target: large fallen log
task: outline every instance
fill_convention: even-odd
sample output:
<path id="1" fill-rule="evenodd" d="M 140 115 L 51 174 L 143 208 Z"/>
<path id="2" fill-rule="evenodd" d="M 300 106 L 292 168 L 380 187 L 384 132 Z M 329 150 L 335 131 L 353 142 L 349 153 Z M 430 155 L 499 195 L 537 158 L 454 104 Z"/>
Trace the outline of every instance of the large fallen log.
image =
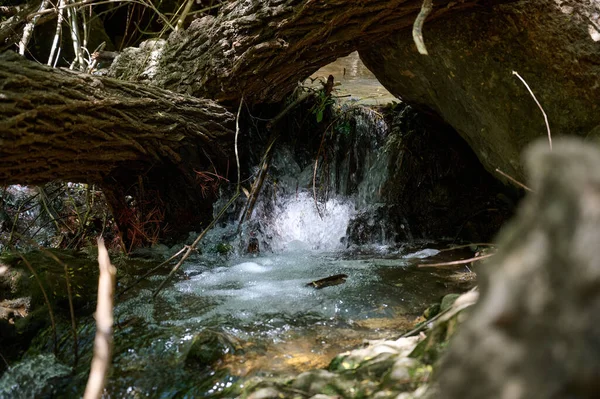
<path id="1" fill-rule="evenodd" d="M 27 60 L 10 51 L 0 55 L 0 184 L 18 183 L 23 184 L 43 183 L 57 179 L 93 183 L 101 182 L 119 167 L 140 172 L 155 164 L 168 163 L 179 164 L 193 153 L 200 154 L 207 163 L 206 155 L 216 163 L 218 158 L 228 158 L 234 148 L 228 144 L 233 143 L 234 115 L 214 102 L 174 93 L 159 88 L 47 67 Z M 199 166 L 192 163 L 184 167 Z"/>
<path id="2" fill-rule="evenodd" d="M 169 224 L 175 233 L 196 226 L 211 213 L 212 193 L 206 193 L 196 179 L 196 171 L 207 170 L 224 174 L 233 153 L 234 115 L 215 102 L 174 93 L 155 87 L 48 67 L 26 60 L 10 51 L 0 55 L 0 184 L 38 184 L 56 180 L 96 183 L 102 186 L 122 231 L 126 231 L 128 223 L 126 195 L 145 202 L 148 211 L 160 206 L 164 225 Z"/>
<path id="3" fill-rule="evenodd" d="M 117 78 L 137 81 L 143 79 L 174 91 L 214 99 L 221 102 L 235 102 L 243 95 L 245 100 L 252 103 L 267 103 L 278 102 L 291 92 L 299 80 L 305 79 L 321 67 L 358 49 L 367 47 L 391 33 L 404 29 L 409 37 L 413 23 L 421 8 L 422 0 L 336 0 L 325 1 L 303 0 L 250 1 L 238 0 L 224 6 L 216 17 L 208 16 L 195 20 L 187 30 L 173 33 L 167 40 L 138 48 L 126 49 L 113 65 L 110 73 Z M 449 12 L 508 0 L 466 0 L 456 1 L 442 0 L 437 2 L 428 20 L 437 18 Z"/>

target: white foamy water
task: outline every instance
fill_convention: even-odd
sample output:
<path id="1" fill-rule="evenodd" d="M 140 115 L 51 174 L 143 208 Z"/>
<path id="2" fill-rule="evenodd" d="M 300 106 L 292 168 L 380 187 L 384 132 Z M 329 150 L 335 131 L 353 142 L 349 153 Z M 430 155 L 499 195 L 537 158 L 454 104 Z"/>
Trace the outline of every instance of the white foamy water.
<path id="1" fill-rule="evenodd" d="M 273 229 L 276 236 L 273 242 L 273 248 L 277 251 L 287 251 L 310 250 L 331 251 L 343 248 L 342 240 L 345 236 L 349 221 L 355 212 L 353 203 L 349 201 L 343 201 L 336 199 L 331 199 L 324 203 L 318 203 L 319 211 L 317 211 L 314 199 L 307 193 L 301 193 L 296 197 L 292 197 L 284 201 L 273 219 Z"/>

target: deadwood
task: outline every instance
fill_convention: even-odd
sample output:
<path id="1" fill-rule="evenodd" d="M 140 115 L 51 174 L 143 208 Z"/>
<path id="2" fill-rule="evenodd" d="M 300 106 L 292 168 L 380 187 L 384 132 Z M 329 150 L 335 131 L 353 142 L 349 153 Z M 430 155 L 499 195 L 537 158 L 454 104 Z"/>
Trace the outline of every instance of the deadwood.
<path id="1" fill-rule="evenodd" d="M 292 91 L 298 81 L 304 79 L 321 67 L 355 50 L 369 46 L 392 32 L 404 30 L 410 35 L 412 25 L 421 8 L 422 0 L 331 0 L 327 1 L 297 0 L 245 1 L 237 0 L 224 7 L 217 17 L 208 16 L 195 20 L 187 30 L 173 33 L 163 46 L 150 57 L 150 45 L 143 49 L 127 49 L 113 66 L 111 73 L 118 78 L 136 80 L 142 78 L 168 89 L 225 102 L 235 102 L 242 96 L 251 103 L 277 102 Z M 454 1 L 435 1 L 435 6 L 428 20 L 438 18 L 450 11 L 464 9 L 492 2 L 488 0 L 468 0 Z"/>
<path id="2" fill-rule="evenodd" d="M 126 170 L 132 175 L 164 163 L 191 170 L 201 164 L 208 165 L 214 157 L 226 162 L 231 153 L 235 116 L 214 102 L 174 93 L 155 87 L 50 68 L 24 59 L 10 51 L 0 55 L 0 184 L 36 184 L 58 179 L 82 182 L 103 182 L 115 171 Z"/>

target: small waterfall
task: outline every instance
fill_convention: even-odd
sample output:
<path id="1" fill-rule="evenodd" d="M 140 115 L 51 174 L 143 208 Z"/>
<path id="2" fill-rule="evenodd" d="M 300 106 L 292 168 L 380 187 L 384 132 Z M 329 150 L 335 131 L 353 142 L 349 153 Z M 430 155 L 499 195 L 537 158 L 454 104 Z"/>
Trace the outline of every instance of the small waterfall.
<path id="1" fill-rule="evenodd" d="M 284 200 L 274 215 L 272 228 L 274 232 L 273 249 L 277 251 L 307 249 L 325 251 L 330 251 L 343 248 L 343 242 L 349 222 L 354 213 L 354 204 L 348 200 L 344 201 L 336 199 L 330 199 L 324 203 L 315 203 L 314 199 L 307 193 L 299 193 L 298 195 Z"/>

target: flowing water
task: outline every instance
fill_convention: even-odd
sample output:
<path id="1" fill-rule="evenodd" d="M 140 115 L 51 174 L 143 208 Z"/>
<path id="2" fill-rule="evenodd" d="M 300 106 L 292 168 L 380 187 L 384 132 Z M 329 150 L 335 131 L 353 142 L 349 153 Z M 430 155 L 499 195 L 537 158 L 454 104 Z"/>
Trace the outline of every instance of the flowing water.
<path id="1" fill-rule="evenodd" d="M 445 294 L 460 291 L 466 283 L 450 279 L 450 273 L 417 268 L 416 264 L 431 256 L 440 256 L 439 251 L 426 243 L 390 248 L 382 246 L 345 250 L 342 242 L 347 224 L 354 212 L 354 204 L 334 199 L 320 205 L 321 220 L 309 195 L 300 195 L 282 201 L 268 229 L 273 241 L 273 251 L 244 256 L 199 256 L 185 265 L 183 273 L 153 300 L 151 293 L 165 276 L 156 276 L 118 301 L 115 310 L 115 345 L 112 370 L 105 397 L 226 397 L 231 385 L 253 376 L 285 376 L 312 368 L 326 367 L 336 354 L 360 346 L 364 339 L 394 338 L 411 328 L 413 321 L 428 305 L 437 301 Z M 65 378 L 62 385 L 54 385 L 54 397 L 72 397 L 82 393 L 95 330 L 91 319 L 79 328 L 80 364 L 77 376 Z M 208 364 L 186 363 L 186 357 L 195 336 L 201 334 L 221 352 Z M 18 373 L 7 372 L 0 384 L 0 396 L 8 394 L 12 397 L 31 397 L 47 391 L 31 391 L 34 385 L 18 384 Z M 344 274 L 348 277 L 344 284 L 317 289 L 306 285 L 312 281 L 337 274 Z M 36 373 L 35 366 L 42 367 L 53 377 L 60 371 L 49 373 L 53 368 L 46 355 L 40 357 L 30 352 L 28 373 Z M 65 329 L 61 343 L 62 359 L 69 359 L 72 343 L 69 331 Z M 57 371 L 66 368 L 56 364 Z"/>
<path id="2" fill-rule="evenodd" d="M 381 149 L 388 132 L 384 121 L 368 108 L 355 112 L 355 140 L 335 150 L 340 157 L 328 181 L 334 182 L 327 200 L 316 202 L 309 187 L 313 184 L 313 162 L 303 168 L 292 156 L 293 151 L 283 145 L 278 148 L 271 166 L 277 173 L 269 195 L 262 193 L 250 222 L 244 224 L 239 234 L 235 223 L 214 228 L 202 242 L 202 254 L 193 255 L 155 300 L 151 294 L 165 278 L 164 274 L 149 278 L 116 300 L 113 361 L 105 398 L 230 397 L 232 388 L 254 378 L 288 376 L 313 368 L 325 368 L 338 353 L 362 346 L 364 339 L 395 338 L 410 329 L 423 310 L 446 294 L 464 291 L 473 284 L 473 280 L 457 278 L 455 272 L 416 267 L 421 262 L 449 260 L 468 253 L 442 252 L 443 243 L 414 242 L 407 222 L 401 226 L 410 244 L 377 245 L 374 239 L 367 245 L 357 245 L 346 237 L 349 222 L 368 207 L 382 207 L 380 193 L 393 153 Z M 49 332 L 39 336 L 20 364 L 13 367 L 0 378 L 0 398 L 62 397 L 68 398 L 81 396 L 87 380 L 95 330 L 94 319 L 79 320 L 78 337 L 80 359 L 73 375 L 68 367 L 74 363 L 73 341 L 68 320 L 59 324 L 59 363 L 52 355 L 52 340 Z M 362 219 L 370 230 L 381 229 L 379 243 L 386 243 L 389 235 L 384 213 L 383 218 L 370 217 Z M 309 282 L 340 274 L 346 275 L 346 282 L 316 290 Z M 258 241 L 260 253 L 247 254 L 249 240 Z M 132 282 L 119 279 L 120 289 Z"/>

